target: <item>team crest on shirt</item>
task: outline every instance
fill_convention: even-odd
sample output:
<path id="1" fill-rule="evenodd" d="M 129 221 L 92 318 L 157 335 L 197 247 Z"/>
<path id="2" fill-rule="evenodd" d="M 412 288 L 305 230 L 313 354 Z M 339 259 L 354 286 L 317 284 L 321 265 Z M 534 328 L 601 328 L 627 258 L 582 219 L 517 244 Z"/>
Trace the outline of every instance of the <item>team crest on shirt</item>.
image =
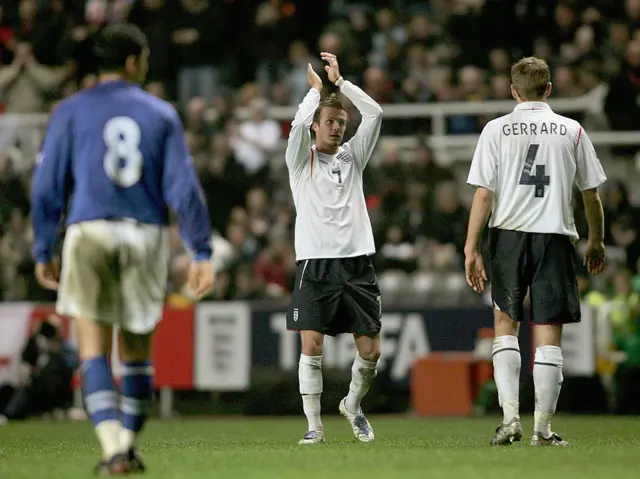
<path id="1" fill-rule="evenodd" d="M 343 150 L 343 151 L 338 154 L 336 158 L 337 158 L 337 160 L 345 164 L 348 164 L 352 162 L 352 158 L 350 154 L 346 151 Z"/>

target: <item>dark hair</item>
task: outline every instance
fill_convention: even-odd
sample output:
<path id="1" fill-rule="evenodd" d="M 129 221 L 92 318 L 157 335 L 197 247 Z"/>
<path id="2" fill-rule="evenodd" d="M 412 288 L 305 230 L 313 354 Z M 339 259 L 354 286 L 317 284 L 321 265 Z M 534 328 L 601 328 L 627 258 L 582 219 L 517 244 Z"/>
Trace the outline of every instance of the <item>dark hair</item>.
<path id="1" fill-rule="evenodd" d="M 100 72 L 117 71 L 123 69 L 126 61 L 129 56 L 140 56 L 142 52 L 147 46 L 147 40 L 145 35 L 139 28 L 134 25 L 126 23 L 120 23 L 108 26 L 101 31 L 94 45 L 94 51 Z"/>
<path id="2" fill-rule="evenodd" d="M 332 108 L 340 110 L 347 111 L 343 104 L 335 93 L 333 93 L 327 97 L 320 102 L 319 105 L 314 114 L 313 123 L 318 123 L 321 115 L 321 111 L 325 108 Z"/>

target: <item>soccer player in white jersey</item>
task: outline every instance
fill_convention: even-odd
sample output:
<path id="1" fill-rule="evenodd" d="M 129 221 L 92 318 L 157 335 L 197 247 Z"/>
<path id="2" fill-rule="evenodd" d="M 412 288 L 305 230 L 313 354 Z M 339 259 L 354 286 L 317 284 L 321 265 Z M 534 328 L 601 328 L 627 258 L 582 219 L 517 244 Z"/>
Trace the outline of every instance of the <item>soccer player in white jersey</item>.
<path id="1" fill-rule="evenodd" d="M 328 77 L 358 109 L 363 118 L 352 140 L 341 145 L 348 118 L 346 110 L 335 94 L 321 101 L 322 80 L 309 64 L 307 77 L 311 88 L 300 105 L 293 121 L 286 151 L 286 159 L 296 211 L 295 242 L 297 266 L 296 282 L 287 316 L 287 329 L 301 331 L 301 353 L 299 367 L 299 385 L 303 403 L 303 409 L 308 421 L 308 430 L 298 444 L 317 444 L 325 441 L 320 408 L 320 398 L 322 391 L 322 359 L 324 335 L 353 334 L 358 352 L 353 363 L 349 394 L 339 403 L 339 410 L 349 422 L 356 438 L 363 442 L 374 441 L 374 432 L 361 410 L 360 404 L 376 375 L 376 367 L 380 352 L 381 305 L 379 288 L 371 257 L 375 252 L 374 240 L 363 191 L 363 173 L 378 139 L 383 113 L 381 107 L 359 88 L 341 77 L 336 55 L 322 52 Z M 315 136 L 315 143 L 311 139 L 310 128 Z"/>
<path id="2" fill-rule="evenodd" d="M 519 382 L 521 363 L 518 339 L 519 323 L 524 319 L 523 302 L 528 291 L 531 305 L 531 321 L 535 326 L 537 346 L 533 371 L 536 397 L 532 445 L 566 446 L 567 442 L 551 431 L 551 423 L 563 381 L 561 339 L 563 325 L 580 321 L 581 315 L 575 268 L 577 257 L 574 245 L 578 240 L 571 203 L 573 184 L 581 190 L 589 227 L 588 245 L 584 255 L 584 262 L 590 274 L 598 274 L 604 267 L 604 226 L 603 211 L 597 188 L 607 179 L 589 137 L 578 122 L 554 113 L 546 102 L 551 90 L 549 67 L 544 60 L 531 57 L 521 60 L 512 66 L 512 94 L 518 103 L 513 112 L 488 123 L 482 132 L 471 165 L 467 183 L 477 187 L 470 215 L 465 252 L 467 281 L 476 292 L 484 290 L 487 275 L 479 249 L 482 232 L 490 217 L 489 266 L 495 325 L 493 352 L 494 375 L 504 416 L 491 441 L 491 445 L 508 445 L 522 438 L 522 430 L 519 414 Z"/>

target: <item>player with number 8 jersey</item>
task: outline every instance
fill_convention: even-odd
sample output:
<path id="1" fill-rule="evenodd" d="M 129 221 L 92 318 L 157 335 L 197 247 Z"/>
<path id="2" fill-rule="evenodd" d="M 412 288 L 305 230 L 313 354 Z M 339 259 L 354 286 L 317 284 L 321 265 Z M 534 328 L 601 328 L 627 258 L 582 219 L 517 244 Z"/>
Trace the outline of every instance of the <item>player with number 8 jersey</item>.
<path id="1" fill-rule="evenodd" d="M 467 183 L 477 187 L 470 214 L 465 252 L 465 266 L 468 284 L 477 292 L 483 291 L 486 281 L 490 278 L 495 324 L 495 337 L 493 351 L 494 375 L 504 416 L 491 441 L 491 445 L 508 445 L 522 438 L 518 394 L 521 362 L 518 339 L 519 323 L 525 319 L 524 302 L 528 293 L 530 300 L 530 320 L 536 327 L 537 345 L 533 375 L 536 392 L 536 404 L 532 445 L 567 446 L 567 442 L 551 431 L 550 426 L 562 383 L 562 353 L 560 348 L 563 325 L 580 321 L 581 315 L 576 275 L 576 251 L 574 246 L 579 238 L 575 225 L 572 202 L 574 184 L 582 193 L 590 231 L 584 261 L 590 274 L 598 274 L 604 266 L 604 223 L 601 202 L 597 190 L 606 177 L 590 139 L 578 122 L 554 113 L 546 101 L 551 91 L 549 67 L 544 60 L 531 57 L 522 59 L 512 66 L 512 95 L 518 103 L 513 112 L 489 122 L 482 131 L 471 165 Z M 490 228 L 489 251 L 490 274 L 488 279 L 479 249 L 480 238 L 488 220 Z"/>
<path id="2" fill-rule="evenodd" d="M 76 94 L 60 104 L 52 113 L 34 177 L 32 204 L 35 241 L 36 277 L 42 286 L 58 291 L 56 311 L 72 318 L 77 332 L 79 353 L 82 364 L 82 389 L 85 406 L 94 424 L 103 454 L 95 472 L 108 475 L 142 472 L 145 468 L 137 451 L 136 441 L 148 414 L 153 391 L 153 370 L 151 362 L 151 343 L 155 329 L 162 316 L 168 276 L 169 244 L 169 208 L 177 214 L 182 235 L 194 257 L 190 267 L 188 285 L 196 299 L 209 292 L 214 280 L 209 212 L 184 137 L 182 126 L 174 107 L 140 88 L 148 69 L 149 52 L 144 34 L 136 26 L 120 23 L 104 28 L 96 40 L 95 52 L 100 72 L 99 85 Z M 120 330 L 120 356 L 124 361 L 119 398 L 112 379 L 108 359 L 115 326 Z M 58 226 L 67 205 L 67 229 L 62 248 L 62 271 L 55 258 Z"/>

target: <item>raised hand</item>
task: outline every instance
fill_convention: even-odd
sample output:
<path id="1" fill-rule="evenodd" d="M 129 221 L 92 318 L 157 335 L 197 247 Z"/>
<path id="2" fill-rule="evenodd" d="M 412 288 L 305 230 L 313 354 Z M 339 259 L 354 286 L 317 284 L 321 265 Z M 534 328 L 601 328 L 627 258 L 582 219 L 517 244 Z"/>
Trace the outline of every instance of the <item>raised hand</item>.
<path id="1" fill-rule="evenodd" d="M 327 72 L 329 80 L 333 83 L 335 83 L 341 75 L 340 74 L 339 67 L 336 55 L 326 52 L 321 52 L 321 58 L 329 64 L 324 67 Z"/>
<path id="2" fill-rule="evenodd" d="M 322 87 L 322 81 L 318 74 L 314 70 L 311 64 L 308 64 L 307 77 L 308 83 L 311 88 L 315 88 L 316 90 L 321 91 Z"/>

